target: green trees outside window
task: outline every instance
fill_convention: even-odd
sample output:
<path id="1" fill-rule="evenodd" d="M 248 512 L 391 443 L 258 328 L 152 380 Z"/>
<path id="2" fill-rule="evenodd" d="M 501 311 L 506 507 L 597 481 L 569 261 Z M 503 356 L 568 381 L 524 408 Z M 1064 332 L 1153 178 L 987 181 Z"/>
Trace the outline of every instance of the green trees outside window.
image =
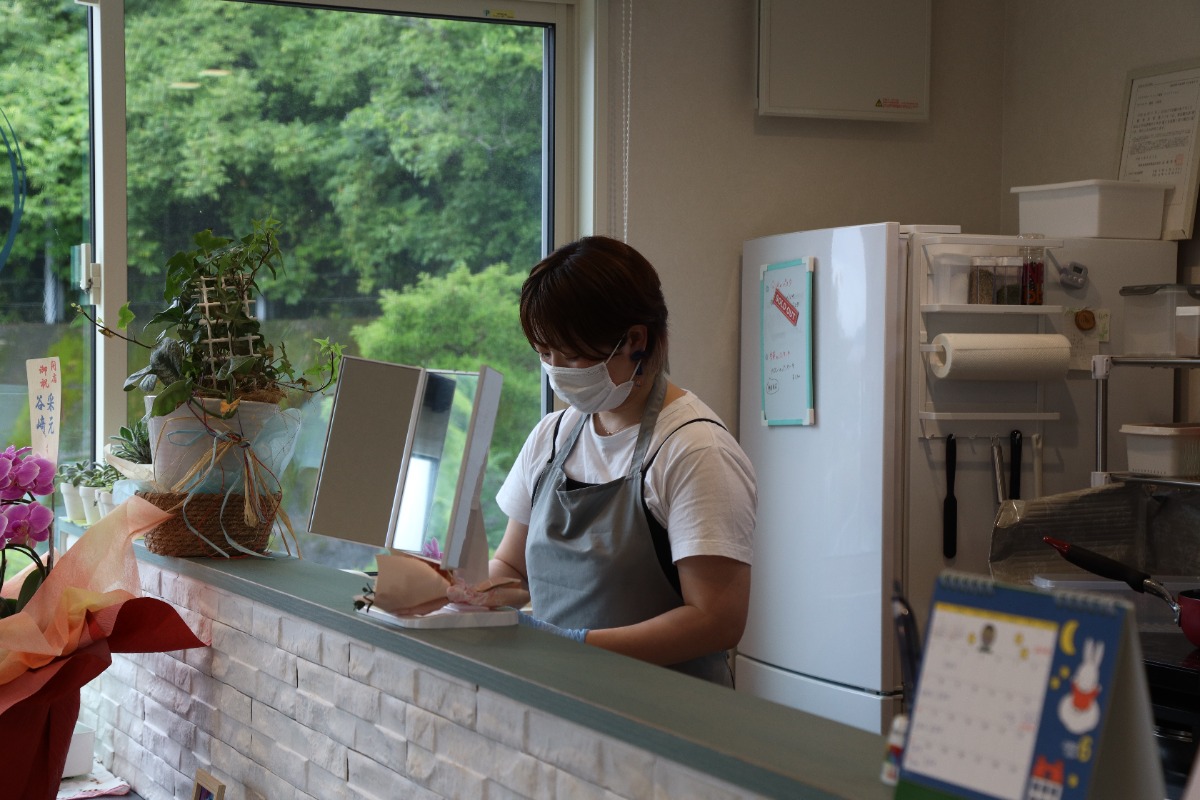
<path id="1" fill-rule="evenodd" d="M 490 498 L 538 413 L 538 365 L 520 331 L 516 311 L 520 281 L 542 254 L 543 208 L 548 208 L 545 143 L 550 30 L 535 26 L 214 0 L 125 0 L 129 299 L 136 317 L 130 329 L 146 342 L 154 337 L 140 328 L 161 301 L 163 263 L 204 227 L 226 237 L 247 230 L 251 219 L 278 218 L 285 268 L 277 280 L 262 280 L 264 299 L 257 310 L 270 341 L 286 341 L 293 362 L 311 361 L 307 347 L 318 337 L 340 341 L 352 355 L 444 369 L 475 369 L 484 362 L 505 373 L 504 399 L 485 494 L 489 534 L 497 540 L 504 526 Z M 68 303 L 79 298 L 69 287 L 69 246 L 82 240 L 88 214 L 80 179 L 88 158 L 87 102 L 61 102 L 50 112 L 56 94 L 87 96 L 86 62 L 64 64 L 63 52 L 87 52 L 78 6 L 58 0 L 23 0 L 0 11 L 0 102 L 21 141 L 31 189 L 16 247 L 0 274 L 0 325 L 16 319 L 35 326 L 47 322 L 38 287 L 56 282 Z M 317 399 L 305 412 L 306 423 L 285 489 L 287 510 L 298 530 L 304 528 L 330 401 Z M 67 341 L 85 342 L 87 329 L 68 326 L 70 311 L 57 308 L 54 336 L 22 359 L 61 351 Z M 356 559 L 321 537 L 305 546 L 305 556 L 337 562 Z M 0 169 L 0 233 L 12 213 L 7 171 Z M 145 350 L 130 348 L 130 372 L 146 362 Z M 143 413 L 137 394 L 130 396 L 130 420 Z M 43 210 L 51 207 L 70 210 L 51 222 Z M 30 70 L 57 77 L 58 83 L 29 78 Z M 8 349 L 0 353 L 0 367 L 7 371 Z"/>

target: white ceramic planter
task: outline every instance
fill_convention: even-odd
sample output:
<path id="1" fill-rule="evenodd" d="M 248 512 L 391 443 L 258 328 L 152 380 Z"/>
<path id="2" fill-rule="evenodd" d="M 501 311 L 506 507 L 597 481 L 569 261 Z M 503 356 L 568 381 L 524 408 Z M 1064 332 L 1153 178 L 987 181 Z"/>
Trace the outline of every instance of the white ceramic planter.
<path id="1" fill-rule="evenodd" d="M 79 491 L 85 516 L 85 520 L 88 525 L 93 524 L 100 519 L 100 514 L 96 495 L 97 491 L 96 487 L 80 486 Z"/>
<path id="2" fill-rule="evenodd" d="M 99 516 L 102 518 L 112 512 L 115 507 L 113 493 L 107 490 L 102 490 L 97 492 L 97 503 L 99 510 Z"/>
<path id="3" fill-rule="evenodd" d="M 82 522 L 86 520 L 86 516 L 79 489 L 81 488 L 65 482 L 59 484 L 58 488 L 63 499 L 64 513 L 68 520 L 76 522 Z"/>

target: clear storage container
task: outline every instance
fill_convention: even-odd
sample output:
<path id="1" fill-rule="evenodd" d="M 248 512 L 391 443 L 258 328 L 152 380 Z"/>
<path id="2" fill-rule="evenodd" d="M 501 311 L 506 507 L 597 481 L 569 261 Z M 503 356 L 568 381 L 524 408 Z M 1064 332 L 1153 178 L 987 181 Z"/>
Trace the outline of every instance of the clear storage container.
<path id="1" fill-rule="evenodd" d="M 997 257 L 996 274 L 994 279 L 996 304 L 1007 305 L 1021 305 L 1021 278 L 1024 261 L 1022 257 Z"/>
<path id="2" fill-rule="evenodd" d="M 1126 286 L 1119 291 L 1123 299 L 1125 323 L 1125 338 L 1122 354 L 1149 356 L 1192 356 L 1200 354 L 1200 338 L 1197 334 L 1197 319 L 1195 314 L 1200 313 L 1200 285 L 1158 284 Z"/>

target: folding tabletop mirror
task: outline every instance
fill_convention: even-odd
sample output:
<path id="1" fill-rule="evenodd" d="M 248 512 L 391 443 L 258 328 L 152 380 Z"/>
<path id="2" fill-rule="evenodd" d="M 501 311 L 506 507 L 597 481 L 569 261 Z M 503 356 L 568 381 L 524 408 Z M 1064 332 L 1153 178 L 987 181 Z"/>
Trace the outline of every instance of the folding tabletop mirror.
<path id="1" fill-rule="evenodd" d="M 478 373 L 438 371 L 346 356 L 342 362 L 325 449 L 315 491 L 310 526 L 312 532 L 432 559 L 473 585 L 487 578 L 488 546 L 481 516 L 480 494 L 502 386 L 501 374 L 485 366 Z M 503 624 L 494 612 L 482 612 L 488 621 L 465 619 L 434 621 L 426 618 L 398 622 L 408 627 L 461 626 L 473 624 Z"/>

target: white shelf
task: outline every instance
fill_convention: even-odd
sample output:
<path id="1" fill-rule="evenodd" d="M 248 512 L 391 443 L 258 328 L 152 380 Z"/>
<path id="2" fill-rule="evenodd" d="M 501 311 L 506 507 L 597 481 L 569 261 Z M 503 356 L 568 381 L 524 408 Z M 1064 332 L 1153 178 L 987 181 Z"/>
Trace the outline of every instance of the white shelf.
<path id="1" fill-rule="evenodd" d="M 993 421 L 997 420 L 1020 421 L 1057 421 L 1061 415 L 1057 412 L 948 412 L 922 411 L 917 413 L 920 420 L 958 421 Z"/>
<path id="2" fill-rule="evenodd" d="M 1096 406 L 1098 419 L 1107 421 L 1107 389 L 1110 367 L 1118 365 L 1141 367 L 1165 367 L 1175 369 L 1189 369 L 1200 368 L 1200 357 L 1190 356 L 1158 356 L 1098 355 L 1093 357 L 1092 375 L 1097 387 Z M 1108 444 L 1105 426 L 1098 424 L 1096 437 L 1097 463 L 1092 479 L 1092 486 L 1103 485 L 1105 481 L 1116 480 L 1131 483 L 1151 484 L 1184 488 L 1200 488 L 1200 479 L 1181 476 L 1152 476 L 1143 474 L 1107 472 L 1101 466 L 1106 466 Z"/>
<path id="3" fill-rule="evenodd" d="M 1023 305 L 985 304 L 965 304 L 935 303 L 921 305 L 919 310 L 923 313 L 945 313 L 989 315 L 1034 316 L 1042 315 L 1047 316 L 1061 315 L 1063 306 L 1055 305 L 1027 306 Z"/>
<path id="4" fill-rule="evenodd" d="M 966 234 L 922 234 L 922 246 L 941 245 L 953 245 L 957 247 L 967 245 L 993 247 L 1000 247 L 1005 246 L 1017 248 L 1030 244 L 1027 240 L 1022 240 L 1017 236 L 981 236 Z M 1063 245 L 1063 238 L 1045 238 L 1037 241 L 1036 246 L 1047 249 L 1061 249 Z"/>

